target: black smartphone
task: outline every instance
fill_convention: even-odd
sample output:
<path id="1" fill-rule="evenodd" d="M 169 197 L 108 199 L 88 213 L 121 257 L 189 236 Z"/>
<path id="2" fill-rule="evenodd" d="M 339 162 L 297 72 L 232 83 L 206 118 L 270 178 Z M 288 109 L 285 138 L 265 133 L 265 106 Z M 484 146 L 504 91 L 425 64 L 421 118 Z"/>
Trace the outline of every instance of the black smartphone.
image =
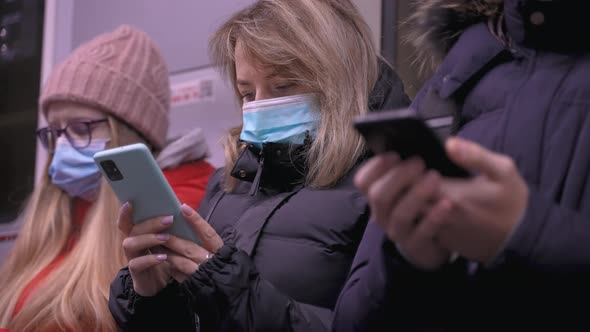
<path id="1" fill-rule="evenodd" d="M 427 168 L 437 170 L 442 176 L 464 178 L 472 176 L 469 172 L 452 161 L 448 157 L 442 141 L 433 129 L 410 108 L 371 113 L 365 116 L 357 117 L 354 121 L 355 128 L 361 133 L 372 152 L 376 154 L 392 151 L 398 153 L 401 159 L 406 159 L 414 156 L 423 159 Z"/>

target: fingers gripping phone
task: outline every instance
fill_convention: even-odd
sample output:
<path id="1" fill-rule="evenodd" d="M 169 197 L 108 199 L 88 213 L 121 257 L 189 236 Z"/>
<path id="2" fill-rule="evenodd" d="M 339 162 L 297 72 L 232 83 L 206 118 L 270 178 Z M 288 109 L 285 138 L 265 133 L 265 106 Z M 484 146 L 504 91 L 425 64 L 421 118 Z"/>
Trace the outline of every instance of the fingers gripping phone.
<path id="1" fill-rule="evenodd" d="M 469 172 L 456 164 L 448 158 L 443 143 L 432 128 L 422 119 L 418 116 L 413 109 L 403 109 L 372 113 L 364 116 L 358 117 L 354 120 L 354 126 L 361 133 L 370 149 L 376 154 L 392 151 L 398 153 L 402 160 L 412 157 L 419 157 L 424 161 L 427 168 L 437 170 L 442 176 L 463 178 L 471 176 Z"/>
<path id="2" fill-rule="evenodd" d="M 168 228 L 167 232 L 178 237 L 200 244 L 199 238 L 185 219 L 181 211 L 181 204 L 153 157 L 150 151 L 144 144 L 139 143 L 106 150 L 94 154 L 94 161 L 99 167 L 103 176 L 108 182 L 121 203 L 130 202 L 133 208 L 133 223 L 136 224 L 155 217 L 173 215 L 174 223 Z"/>

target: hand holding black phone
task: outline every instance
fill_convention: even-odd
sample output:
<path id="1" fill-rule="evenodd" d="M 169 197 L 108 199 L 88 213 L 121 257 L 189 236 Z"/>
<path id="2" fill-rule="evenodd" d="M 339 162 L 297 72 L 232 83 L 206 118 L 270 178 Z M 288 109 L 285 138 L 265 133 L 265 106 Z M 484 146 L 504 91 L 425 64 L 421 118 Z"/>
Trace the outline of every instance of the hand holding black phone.
<path id="1" fill-rule="evenodd" d="M 470 173 L 450 160 L 447 155 L 443 143 L 434 131 L 424 120 L 419 117 L 412 108 L 371 113 L 354 119 L 354 125 L 364 138 L 369 148 L 376 154 L 392 151 L 398 153 L 402 160 L 414 157 L 420 157 L 424 162 L 427 168 L 437 170 L 442 176 L 463 178 L 470 177 Z"/>

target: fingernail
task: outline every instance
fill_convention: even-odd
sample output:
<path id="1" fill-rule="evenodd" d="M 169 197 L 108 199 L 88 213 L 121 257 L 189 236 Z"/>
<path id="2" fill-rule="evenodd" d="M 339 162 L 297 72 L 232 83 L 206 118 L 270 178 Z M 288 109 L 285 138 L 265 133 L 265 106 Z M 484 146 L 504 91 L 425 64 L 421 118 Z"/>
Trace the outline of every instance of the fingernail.
<path id="1" fill-rule="evenodd" d="M 173 223 L 173 216 L 167 216 L 163 218 L 162 217 L 161 223 L 164 225 L 169 225 Z"/>
<path id="2" fill-rule="evenodd" d="M 194 210 L 189 206 L 186 204 L 182 204 L 181 208 L 182 212 L 185 216 L 190 216 L 194 214 Z"/>
<path id="3" fill-rule="evenodd" d="M 463 148 L 458 140 L 451 138 L 448 142 L 448 148 L 452 154 L 453 153 L 456 157 L 463 160 L 465 152 Z"/>
<path id="4" fill-rule="evenodd" d="M 162 234 L 158 234 L 157 233 L 156 238 L 161 241 L 166 241 L 170 238 L 169 234 L 163 233 Z"/>
<path id="5" fill-rule="evenodd" d="M 165 254 L 160 254 L 156 256 L 157 260 L 161 261 L 165 261 L 167 259 L 167 255 Z"/>
<path id="6" fill-rule="evenodd" d="M 124 212 L 128 210 L 130 206 L 129 202 L 125 202 L 121 207 L 121 211 Z"/>

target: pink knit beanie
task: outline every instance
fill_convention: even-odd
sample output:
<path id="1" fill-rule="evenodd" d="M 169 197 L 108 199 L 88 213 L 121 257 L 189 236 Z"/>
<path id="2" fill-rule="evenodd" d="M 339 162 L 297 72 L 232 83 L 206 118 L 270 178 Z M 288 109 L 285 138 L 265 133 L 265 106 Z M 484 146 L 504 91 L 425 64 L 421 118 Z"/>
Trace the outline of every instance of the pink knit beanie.
<path id="1" fill-rule="evenodd" d="M 47 117 L 48 105 L 56 101 L 70 101 L 85 104 L 111 114 L 127 123 L 141 134 L 159 150 L 165 145 L 169 123 L 170 95 L 168 72 L 165 62 L 158 48 L 148 35 L 133 27 L 122 25 L 112 32 L 100 35 L 76 49 L 67 59 L 53 70 L 40 96 L 40 108 Z"/>

